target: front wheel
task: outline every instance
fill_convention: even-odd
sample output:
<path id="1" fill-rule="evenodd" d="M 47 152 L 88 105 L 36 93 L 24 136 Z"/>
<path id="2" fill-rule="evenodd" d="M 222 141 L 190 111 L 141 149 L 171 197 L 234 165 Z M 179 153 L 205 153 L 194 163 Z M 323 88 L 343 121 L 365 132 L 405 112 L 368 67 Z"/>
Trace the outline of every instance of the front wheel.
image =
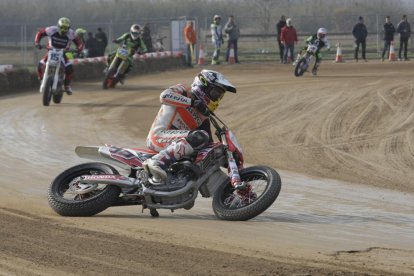
<path id="1" fill-rule="evenodd" d="M 48 191 L 48 202 L 52 209 L 57 213 L 63 216 L 92 216 L 103 211 L 104 210 L 113 205 L 120 195 L 120 188 L 112 185 L 99 184 L 89 185 L 81 184 L 80 181 L 81 176 L 87 175 L 104 174 L 119 174 L 116 169 L 106 164 L 100 163 L 85 163 L 73 167 L 66 170 L 57 176 L 52 182 Z"/>
<path id="2" fill-rule="evenodd" d="M 307 61 L 305 57 L 302 57 L 298 62 L 295 67 L 295 69 L 294 73 L 296 77 L 299 77 L 303 75 L 307 68 Z"/>
<path id="3" fill-rule="evenodd" d="M 49 106 L 52 96 L 52 90 L 53 82 L 53 78 L 49 77 L 46 81 L 45 87 L 43 93 L 43 105 L 45 106 Z"/>
<path id="4" fill-rule="evenodd" d="M 281 189 L 281 180 L 279 175 L 274 169 L 263 166 L 256 166 L 246 168 L 240 171 L 241 180 L 246 184 L 245 189 L 237 190 L 231 185 L 230 180 L 228 180 L 218 187 L 213 196 L 212 208 L 215 214 L 219 219 L 234 221 L 244 221 L 255 217 L 265 211 L 277 198 Z"/>

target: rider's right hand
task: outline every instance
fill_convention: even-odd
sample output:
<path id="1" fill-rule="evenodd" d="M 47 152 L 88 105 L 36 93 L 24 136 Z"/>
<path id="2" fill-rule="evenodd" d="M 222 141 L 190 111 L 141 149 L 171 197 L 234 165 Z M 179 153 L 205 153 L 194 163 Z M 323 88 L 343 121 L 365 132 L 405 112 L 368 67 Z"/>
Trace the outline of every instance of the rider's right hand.
<path id="1" fill-rule="evenodd" d="M 39 44 L 35 44 L 35 47 L 40 50 L 41 48 L 42 50 L 42 46 Z"/>
<path id="2" fill-rule="evenodd" d="M 193 107 L 197 110 L 203 115 L 205 116 L 209 116 L 210 114 L 210 112 L 208 108 L 202 100 L 196 99 L 197 100 L 192 100 L 191 106 Z"/>

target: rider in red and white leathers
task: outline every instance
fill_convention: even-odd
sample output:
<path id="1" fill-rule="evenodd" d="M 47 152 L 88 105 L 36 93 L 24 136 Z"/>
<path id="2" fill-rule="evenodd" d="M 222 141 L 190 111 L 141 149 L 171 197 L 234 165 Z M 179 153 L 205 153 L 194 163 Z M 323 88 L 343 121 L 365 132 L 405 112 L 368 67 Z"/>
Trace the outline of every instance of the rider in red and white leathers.
<path id="1" fill-rule="evenodd" d="M 41 49 L 40 41 L 43 37 L 48 36 L 49 38 L 47 49 L 49 49 L 52 47 L 59 49 L 65 49 L 69 50 L 72 40 L 75 44 L 79 53 L 84 49 L 84 45 L 80 37 L 76 35 L 75 31 L 70 28 L 70 19 L 63 17 L 58 20 L 58 24 L 56 26 L 52 26 L 41 29 L 36 34 L 34 43 L 36 48 Z M 73 69 L 72 61 L 65 55 L 65 80 L 64 87 L 65 85 L 65 90 L 70 96 L 72 93 L 71 84 Z M 37 71 L 39 80 L 42 80 L 45 66 L 48 56 L 46 52 L 46 55 L 40 60 Z"/>
<path id="2" fill-rule="evenodd" d="M 236 93 L 236 88 L 220 73 L 210 70 L 202 70 L 195 78 L 190 91 L 180 84 L 172 86 L 161 93 L 160 100 L 162 105 L 147 137 L 147 147 L 160 152 L 144 162 L 144 169 L 153 176 L 153 184 L 161 183 L 167 178 L 166 170 L 172 162 L 191 156 L 194 151 L 202 149 L 209 143 L 213 141 L 208 117 L 211 112 L 215 111 L 226 91 Z"/>

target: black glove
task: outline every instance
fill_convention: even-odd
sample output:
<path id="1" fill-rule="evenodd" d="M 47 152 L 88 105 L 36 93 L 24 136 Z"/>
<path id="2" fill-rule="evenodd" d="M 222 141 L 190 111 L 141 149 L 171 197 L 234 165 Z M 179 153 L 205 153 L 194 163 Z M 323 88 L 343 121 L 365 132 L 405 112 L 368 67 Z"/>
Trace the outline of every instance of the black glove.
<path id="1" fill-rule="evenodd" d="M 192 100 L 191 106 L 193 107 L 203 115 L 205 116 L 209 116 L 210 114 L 210 112 L 208 108 L 202 100 L 196 99 L 197 100 Z"/>
<path id="2" fill-rule="evenodd" d="M 40 50 L 41 48 L 42 50 L 42 46 L 39 44 L 35 44 L 35 47 Z"/>

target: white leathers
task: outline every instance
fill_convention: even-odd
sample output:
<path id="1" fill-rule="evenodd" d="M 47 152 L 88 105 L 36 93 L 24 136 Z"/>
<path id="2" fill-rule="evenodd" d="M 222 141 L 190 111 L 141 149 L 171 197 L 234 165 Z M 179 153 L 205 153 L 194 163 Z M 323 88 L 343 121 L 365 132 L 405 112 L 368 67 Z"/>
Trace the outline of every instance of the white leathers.
<path id="1" fill-rule="evenodd" d="M 167 89 L 161 93 L 160 98 L 162 105 L 153 123 L 147 139 L 147 146 L 155 151 L 159 151 L 167 146 L 173 141 L 178 141 L 179 139 L 187 137 L 189 130 L 198 129 L 208 117 L 204 116 L 193 107 L 191 105 L 192 100 L 189 93 L 183 85 L 177 84 Z"/>

